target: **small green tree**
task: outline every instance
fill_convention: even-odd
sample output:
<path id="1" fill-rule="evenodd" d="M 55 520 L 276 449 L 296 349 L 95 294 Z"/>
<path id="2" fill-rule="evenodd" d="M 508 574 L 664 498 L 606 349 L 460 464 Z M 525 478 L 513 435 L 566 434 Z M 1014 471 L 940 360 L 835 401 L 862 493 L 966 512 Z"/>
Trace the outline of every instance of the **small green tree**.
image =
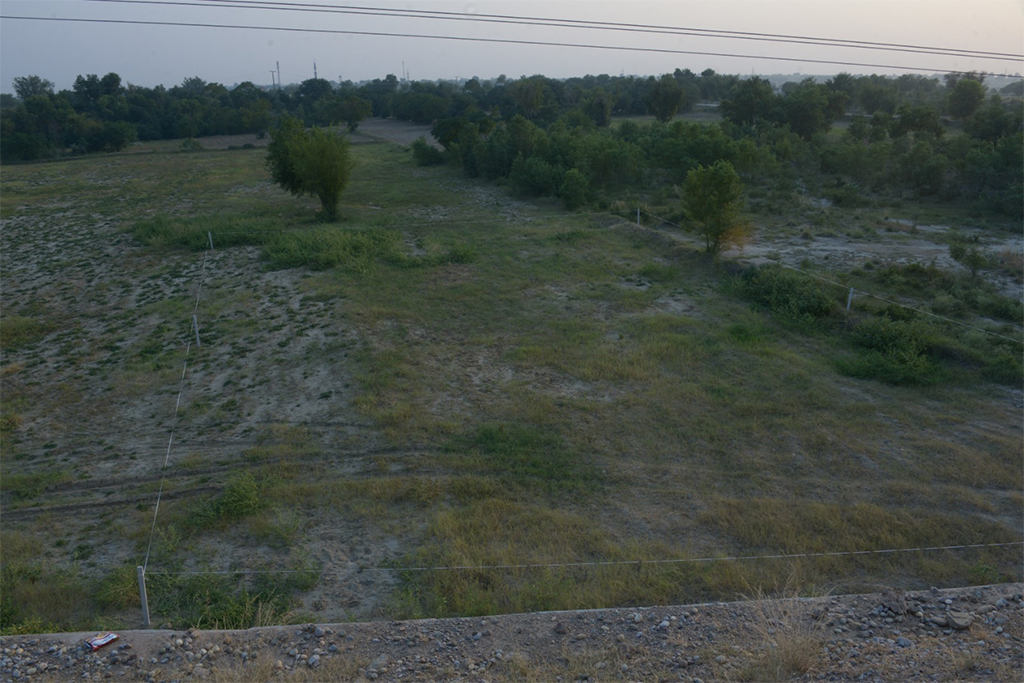
<path id="1" fill-rule="evenodd" d="M 706 241 L 706 249 L 708 253 L 717 253 L 725 245 L 737 241 L 745 231 L 746 227 L 740 220 L 739 212 L 743 191 L 743 186 L 739 176 L 731 164 L 723 159 L 710 166 L 699 166 L 688 173 L 683 185 L 683 208 L 690 217 L 701 224 Z"/>
<path id="2" fill-rule="evenodd" d="M 330 221 L 337 221 L 340 196 L 349 180 L 352 166 L 348 138 L 321 127 L 305 130 L 299 120 L 292 117 L 284 117 L 272 134 L 272 141 L 268 146 L 267 167 L 274 181 L 295 196 L 307 195 L 316 196 L 320 201 L 325 217 Z"/>
<path id="3" fill-rule="evenodd" d="M 575 168 L 566 171 L 559 193 L 566 208 L 570 210 L 574 210 L 582 206 L 586 203 L 587 197 L 589 190 L 589 182 L 582 172 Z"/>
<path id="4" fill-rule="evenodd" d="M 981 247 L 976 238 L 969 237 L 959 233 L 955 233 L 951 237 L 949 248 L 950 257 L 970 271 L 972 281 L 976 280 L 978 271 L 988 266 L 991 261 L 990 255 Z"/>

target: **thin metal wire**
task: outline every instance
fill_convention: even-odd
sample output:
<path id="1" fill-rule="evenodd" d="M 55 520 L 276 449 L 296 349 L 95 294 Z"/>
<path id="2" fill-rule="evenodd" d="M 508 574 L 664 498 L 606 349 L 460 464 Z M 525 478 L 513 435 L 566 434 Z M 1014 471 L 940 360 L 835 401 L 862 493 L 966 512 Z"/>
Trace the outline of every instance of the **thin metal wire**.
<path id="1" fill-rule="evenodd" d="M 504 24 L 684 36 L 798 44 L 816 46 L 903 52 L 957 57 L 970 56 L 1010 61 L 1024 59 L 1024 55 L 963 49 L 806 36 L 654 25 L 542 17 L 448 12 L 407 8 L 403 9 L 342 5 L 239 0 L 204 1 L 200 2 L 176 0 L 85 0 L 89 2 L 126 4 L 245 9 L 307 13 L 321 13 L 467 22 Z"/>
<path id="2" fill-rule="evenodd" d="M 363 31 L 317 28 L 288 27 L 266 25 L 262 26 L 196 22 L 128 20 L 69 17 L 10 15 L 3 14 L 0 19 L 14 20 L 130 25 L 135 26 L 168 26 L 194 28 L 253 30 L 315 34 L 443 40 L 461 42 L 554 47 L 680 55 L 695 55 L 707 57 L 722 57 L 857 67 L 876 69 L 891 69 L 935 73 L 962 73 L 962 69 L 949 69 L 908 66 L 904 65 L 790 57 L 648 47 L 550 41 L 505 39 L 474 36 L 460 36 L 380 31 Z"/>
<path id="3" fill-rule="evenodd" d="M 147 569 L 155 536 L 155 532 L 162 495 L 166 480 L 166 472 L 172 447 L 175 429 L 177 424 L 180 402 L 182 396 L 191 346 L 191 330 L 188 338 L 179 385 L 164 461 L 161 470 L 161 477 L 151 525 L 151 530 L 143 565 L 143 574 Z M 195 318 L 201 296 L 209 250 L 204 253 L 193 313 L 193 318 Z"/>
<path id="4" fill-rule="evenodd" d="M 739 561 L 855 556 L 862 555 L 908 553 L 1019 546 L 1024 545 L 1024 540 L 1015 542 L 992 543 L 850 551 L 834 551 L 780 554 L 644 560 L 640 559 L 553 563 L 524 563 L 520 564 L 401 567 L 376 566 L 372 567 L 358 567 L 356 571 L 379 571 L 400 572 L 497 570 L 518 569 L 591 567 L 598 566 L 632 566 Z M 155 571 L 149 575 L 193 575 L 208 574 L 231 575 L 301 573 L 324 573 L 319 569 L 292 569 L 288 570 L 230 570 L 208 571 Z"/>

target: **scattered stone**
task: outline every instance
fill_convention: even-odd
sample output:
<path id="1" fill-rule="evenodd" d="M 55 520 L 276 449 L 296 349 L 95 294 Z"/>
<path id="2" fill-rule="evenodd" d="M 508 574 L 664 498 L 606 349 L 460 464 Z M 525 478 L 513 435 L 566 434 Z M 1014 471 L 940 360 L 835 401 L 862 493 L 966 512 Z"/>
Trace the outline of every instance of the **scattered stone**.
<path id="1" fill-rule="evenodd" d="M 947 612 L 946 619 L 948 625 L 957 630 L 964 630 L 970 627 L 974 620 L 970 614 L 954 611 Z"/>

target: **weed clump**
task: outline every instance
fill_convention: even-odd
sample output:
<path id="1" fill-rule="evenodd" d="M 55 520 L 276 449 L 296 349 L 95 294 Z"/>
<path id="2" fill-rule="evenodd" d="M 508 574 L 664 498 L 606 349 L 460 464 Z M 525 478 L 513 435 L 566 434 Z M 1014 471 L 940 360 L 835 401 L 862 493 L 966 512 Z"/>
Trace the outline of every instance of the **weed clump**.
<path id="1" fill-rule="evenodd" d="M 526 426 L 501 424 L 481 426 L 471 433 L 452 440 L 447 447 L 448 452 L 469 453 L 484 468 L 527 489 L 536 488 L 552 493 L 579 492 L 595 488 L 598 483 L 597 469 L 569 448 L 559 436 Z"/>
<path id="2" fill-rule="evenodd" d="M 292 610 L 292 593 L 311 589 L 319 579 L 319 571 L 300 566 L 299 571 L 255 574 L 256 578 L 250 582 L 240 575 L 204 573 L 180 575 L 153 573 L 148 577 L 150 598 L 154 612 L 176 625 L 212 629 L 243 629 L 261 626 L 299 623 L 308 619 L 308 615 L 299 614 Z"/>
<path id="3" fill-rule="evenodd" d="M 41 339 L 53 329 L 52 324 L 32 318 L 23 316 L 5 316 L 0 331 L 0 349 L 10 351 L 33 344 Z"/>
<path id="4" fill-rule="evenodd" d="M 249 471 L 230 478 L 221 495 L 195 507 L 186 521 L 186 526 L 193 530 L 200 530 L 214 525 L 221 521 L 230 522 L 246 517 L 256 512 L 262 507 L 263 501 L 261 485 Z"/>

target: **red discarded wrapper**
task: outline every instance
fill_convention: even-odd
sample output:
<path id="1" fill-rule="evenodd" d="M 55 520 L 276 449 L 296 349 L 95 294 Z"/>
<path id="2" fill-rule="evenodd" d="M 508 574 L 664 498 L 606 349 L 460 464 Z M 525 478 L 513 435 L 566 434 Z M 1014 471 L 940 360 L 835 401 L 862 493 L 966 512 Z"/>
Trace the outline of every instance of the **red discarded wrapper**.
<path id="1" fill-rule="evenodd" d="M 93 652 L 118 639 L 118 635 L 112 632 L 103 632 L 86 640 L 86 642 L 90 647 Z"/>

